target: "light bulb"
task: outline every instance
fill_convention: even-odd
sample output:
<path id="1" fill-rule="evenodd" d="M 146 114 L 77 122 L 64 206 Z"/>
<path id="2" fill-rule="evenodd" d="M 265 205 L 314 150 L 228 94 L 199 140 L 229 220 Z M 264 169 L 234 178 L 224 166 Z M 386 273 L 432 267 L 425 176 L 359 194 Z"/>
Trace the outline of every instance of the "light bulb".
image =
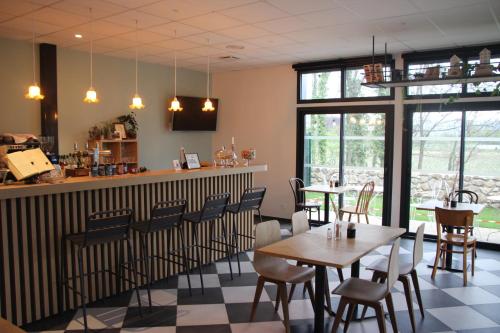
<path id="1" fill-rule="evenodd" d="M 84 98 L 84 102 L 89 103 L 98 103 L 99 101 L 97 97 L 97 94 L 94 88 L 92 87 L 90 87 L 88 91 L 86 93 L 86 97 Z"/>
<path id="2" fill-rule="evenodd" d="M 132 100 L 132 104 L 130 105 L 129 106 L 130 109 L 142 109 L 146 106 L 142 103 L 142 98 L 137 94 L 135 94 Z"/>
<path id="3" fill-rule="evenodd" d="M 28 93 L 24 96 L 28 99 L 38 100 L 42 100 L 44 97 L 45 96 L 41 94 L 41 90 L 39 86 L 35 83 L 33 85 L 29 86 L 28 91 Z"/>
<path id="4" fill-rule="evenodd" d="M 204 108 L 203 106 L 202 111 L 206 112 L 210 112 L 215 110 L 211 101 L 208 97 L 207 99 L 204 103 Z"/>
<path id="5" fill-rule="evenodd" d="M 182 111 L 183 109 L 180 104 L 180 103 L 175 96 L 171 102 L 171 104 L 170 108 L 167 109 L 172 112 Z"/>

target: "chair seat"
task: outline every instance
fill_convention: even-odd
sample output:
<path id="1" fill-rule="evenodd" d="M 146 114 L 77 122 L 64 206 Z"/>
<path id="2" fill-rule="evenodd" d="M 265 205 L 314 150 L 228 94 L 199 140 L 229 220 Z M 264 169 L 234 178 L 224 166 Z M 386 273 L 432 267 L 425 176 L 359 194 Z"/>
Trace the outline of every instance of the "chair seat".
<path id="1" fill-rule="evenodd" d="M 256 253 L 255 256 L 261 256 L 254 265 L 257 273 L 267 279 L 279 282 L 294 283 L 303 283 L 312 279 L 315 274 L 314 268 L 291 265 L 285 260 L 280 258 L 272 257 Z"/>
<path id="2" fill-rule="evenodd" d="M 451 243 L 449 244 L 458 245 L 463 245 L 465 240 L 463 234 L 445 233 L 442 236 L 442 242 Z M 475 236 L 470 236 L 470 234 L 467 238 L 467 243 L 468 245 L 472 244 L 477 241 Z"/>
<path id="3" fill-rule="evenodd" d="M 356 207 L 352 206 L 346 206 L 348 207 L 344 207 L 340 208 L 339 212 L 341 212 L 353 214 L 361 214 L 363 213 L 358 211 L 357 212 Z"/>
<path id="4" fill-rule="evenodd" d="M 350 278 L 340 284 L 332 293 L 338 295 L 346 297 L 352 299 L 360 301 L 371 302 L 377 302 L 384 298 L 387 292 L 387 288 L 386 284 L 383 284 L 361 279 L 355 278 Z"/>
<path id="5" fill-rule="evenodd" d="M 307 203 L 308 202 L 304 203 L 299 203 L 298 202 L 297 207 L 300 207 L 304 209 L 312 209 L 310 208 L 316 209 L 320 209 L 321 205 L 322 204 L 311 203 Z"/>
<path id="6" fill-rule="evenodd" d="M 91 236 L 87 239 L 86 245 L 94 245 L 107 243 L 126 239 L 126 234 L 116 234 L 114 235 L 108 235 L 99 237 Z M 85 243 L 85 233 L 77 233 L 73 234 L 65 235 L 65 239 L 77 246 L 83 246 Z"/>
<path id="7" fill-rule="evenodd" d="M 201 211 L 196 211 L 194 212 L 186 213 L 183 215 L 183 219 L 188 221 L 191 222 L 197 223 L 200 222 L 201 216 Z"/>
<path id="8" fill-rule="evenodd" d="M 412 272 L 413 266 L 412 258 L 404 256 L 399 258 L 399 275 L 406 275 Z M 384 273 L 387 273 L 388 262 L 388 258 L 384 258 L 376 260 L 367 266 L 366 269 Z"/>

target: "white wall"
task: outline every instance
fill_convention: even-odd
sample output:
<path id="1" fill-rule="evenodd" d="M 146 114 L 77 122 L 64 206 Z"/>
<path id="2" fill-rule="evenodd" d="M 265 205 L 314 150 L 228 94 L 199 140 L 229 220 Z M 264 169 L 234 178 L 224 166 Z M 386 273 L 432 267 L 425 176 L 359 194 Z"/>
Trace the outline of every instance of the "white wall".
<path id="1" fill-rule="evenodd" d="M 256 185 L 265 185 L 268 189 L 263 207 L 262 213 L 269 216 L 289 218 L 293 210 L 293 201 L 288 179 L 295 175 L 296 125 L 296 74 L 290 65 L 276 67 L 221 73 L 215 73 L 212 77 L 213 93 L 219 100 L 219 107 L 218 129 L 213 138 L 213 144 L 214 150 L 223 144 L 230 145 L 232 136 L 235 137 L 237 150 L 253 147 L 257 150 L 257 159 L 254 163 L 268 163 L 268 172 L 256 173 Z"/>
<path id="2" fill-rule="evenodd" d="M 112 120 L 118 116 L 130 112 L 128 106 L 134 93 L 134 60 L 123 59 L 100 55 L 94 55 L 94 85 L 101 102 L 93 106 L 83 102 L 84 95 L 89 86 L 89 53 L 59 48 L 57 54 L 58 84 L 58 109 L 60 153 L 71 152 L 74 142 L 78 142 L 82 148 L 87 138 L 88 129 L 93 125 Z M 171 159 L 178 159 L 179 147 L 184 146 L 188 152 L 198 152 L 201 159 L 212 159 L 212 132 L 171 132 L 168 124 L 170 115 L 167 109 L 167 102 L 173 93 L 173 69 L 169 66 L 139 62 L 139 91 L 146 105 L 145 109 L 137 111 L 139 126 L 139 156 L 141 164 L 151 169 L 171 168 Z M 31 43 L 0 38 L 0 98 L 2 105 L 0 112 L 0 133 L 7 132 L 40 134 L 40 102 L 24 99 L 24 93 L 32 81 Z M 196 96 L 205 96 L 206 86 L 206 73 L 179 69 L 177 75 L 178 80 L 177 91 L 179 95 Z"/>

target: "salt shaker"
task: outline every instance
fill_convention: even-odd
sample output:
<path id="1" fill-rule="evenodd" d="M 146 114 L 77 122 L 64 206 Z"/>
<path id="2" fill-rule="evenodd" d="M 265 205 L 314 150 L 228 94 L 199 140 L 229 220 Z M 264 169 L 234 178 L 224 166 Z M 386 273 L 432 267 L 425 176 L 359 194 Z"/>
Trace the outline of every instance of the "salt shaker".
<path id="1" fill-rule="evenodd" d="M 327 239 L 332 239 L 332 230 L 333 229 L 329 228 L 327 230 Z"/>

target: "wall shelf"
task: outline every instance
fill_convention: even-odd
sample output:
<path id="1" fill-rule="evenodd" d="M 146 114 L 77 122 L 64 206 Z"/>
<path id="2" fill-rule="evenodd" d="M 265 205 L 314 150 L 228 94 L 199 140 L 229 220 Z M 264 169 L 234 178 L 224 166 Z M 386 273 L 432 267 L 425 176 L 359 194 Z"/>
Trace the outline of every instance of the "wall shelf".
<path id="1" fill-rule="evenodd" d="M 384 88 L 403 87 L 416 86 L 433 85 L 456 84 L 478 83 L 483 82 L 493 82 L 500 81 L 500 75 L 492 75 L 488 76 L 480 76 L 458 77 L 448 78 L 428 79 L 424 78 L 420 79 L 405 80 L 395 81 L 387 81 L 367 83 L 363 83 L 360 85 L 372 88 Z"/>

